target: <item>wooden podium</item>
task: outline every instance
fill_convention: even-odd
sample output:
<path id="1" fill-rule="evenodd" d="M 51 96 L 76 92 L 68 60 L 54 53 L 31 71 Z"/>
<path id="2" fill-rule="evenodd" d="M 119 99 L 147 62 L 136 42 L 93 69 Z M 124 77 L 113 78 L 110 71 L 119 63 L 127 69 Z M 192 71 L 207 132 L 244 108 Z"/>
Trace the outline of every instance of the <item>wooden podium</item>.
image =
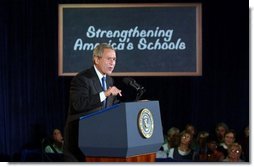
<path id="1" fill-rule="evenodd" d="M 162 129 L 159 105 L 159 101 L 142 101 L 140 102 L 135 102 L 121 103 L 99 111 L 80 117 L 79 126 L 79 147 L 85 156 L 84 160 L 87 162 L 155 162 L 156 153 L 159 149 L 164 141 Z"/>
<path id="2" fill-rule="evenodd" d="M 150 153 L 152 154 L 148 154 L 135 156 L 124 158 L 126 157 L 92 157 L 86 156 L 85 159 L 86 162 L 155 162 L 156 154 L 157 153 Z"/>

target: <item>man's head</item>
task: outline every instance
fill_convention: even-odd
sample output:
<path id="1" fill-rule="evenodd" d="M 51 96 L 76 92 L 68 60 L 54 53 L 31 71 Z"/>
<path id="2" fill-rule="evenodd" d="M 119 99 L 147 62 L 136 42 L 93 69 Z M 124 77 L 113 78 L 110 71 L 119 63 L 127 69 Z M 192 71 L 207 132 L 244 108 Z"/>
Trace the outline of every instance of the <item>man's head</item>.
<path id="1" fill-rule="evenodd" d="M 105 75 L 106 74 L 111 74 L 114 69 L 116 62 L 116 53 L 114 48 L 110 45 L 105 43 L 102 43 L 98 45 L 94 48 L 93 54 L 93 58 L 94 64 L 98 70 L 99 70 L 101 74 Z"/>
<path id="2" fill-rule="evenodd" d="M 179 143 L 179 139 L 180 131 L 179 129 L 175 127 L 171 127 L 167 132 L 167 139 L 170 146 L 170 147 L 174 147 L 178 145 Z"/>
<path id="3" fill-rule="evenodd" d="M 228 128 L 227 124 L 223 123 L 225 122 L 221 122 L 217 124 L 215 129 L 216 135 L 218 138 L 222 139 L 227 131 L 228 131 L 229 128 Z"/>

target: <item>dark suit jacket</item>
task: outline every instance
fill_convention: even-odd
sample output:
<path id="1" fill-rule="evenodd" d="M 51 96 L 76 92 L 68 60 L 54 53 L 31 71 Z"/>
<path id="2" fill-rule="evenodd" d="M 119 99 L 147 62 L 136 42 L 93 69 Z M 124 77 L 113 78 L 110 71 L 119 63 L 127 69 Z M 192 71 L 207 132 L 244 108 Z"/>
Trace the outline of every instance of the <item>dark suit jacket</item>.
<path id="1" fill-rule="evenodd" d="M 80 117 L 88 113 L 102 109 L 104 103 L 100 101 L 99 93 L 104 90 L 103 89 L 93 66 L 91 68 L 81 72 L 74 77 L 71 82 L 70 91 L 70 98 L 69 111 L 65 127 L 64 136 L 64 152 L 69 155 L 73 155 L 78 161 L 84 161 L 84 156 L 78 147 L 78 123 Z M 111 106 L 112 104 L 117 102 L 116 96 L 111 96 L 107 98 L 107 106 Z M 113 86 L 113 80 L 109 75 L 106 78 L 107 87 Z"/>

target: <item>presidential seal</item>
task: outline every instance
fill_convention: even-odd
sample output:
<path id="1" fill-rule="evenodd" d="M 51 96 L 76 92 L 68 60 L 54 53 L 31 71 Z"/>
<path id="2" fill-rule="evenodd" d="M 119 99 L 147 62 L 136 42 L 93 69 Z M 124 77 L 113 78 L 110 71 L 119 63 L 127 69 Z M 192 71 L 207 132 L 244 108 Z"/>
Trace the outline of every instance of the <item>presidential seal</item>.
<path id="1" fill-rule="evenodd" d="M 138 120 L 138 124 L 139 130 L 141 134 L 144 138 L 150 138 L 152 136 L 154 129 L 154 122 L 153 117 L 151 111 L 146 108 L 142 109 L 139 113 Z"/>

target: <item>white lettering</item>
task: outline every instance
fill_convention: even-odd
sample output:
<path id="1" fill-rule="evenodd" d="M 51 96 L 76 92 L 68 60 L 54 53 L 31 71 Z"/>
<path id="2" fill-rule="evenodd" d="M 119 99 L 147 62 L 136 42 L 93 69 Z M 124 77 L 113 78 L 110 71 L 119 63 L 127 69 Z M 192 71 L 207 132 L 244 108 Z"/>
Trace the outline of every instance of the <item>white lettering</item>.
<path id="1" fill-rule="evenodd" d="M 72 49 L 77 50 L 82 50 L 82 46 L 83 44 L 82 39 L 78 38 L 75 43 L 74 46 L 74 48 Z"/>
<path id="2" fill-rule="evenodd" d="M 181 41 L 180 37 L 177 41 L 178 42 L 165 42 L 167 41 L 161 42 L 160 39 L 158 39 L 154 42 L 146 42 L 148 41 L 144 38 L 142 38 L 139 40 L 138 49 L 143 50 L 162 50 L 160 49 L 165 50 L 182 50 L 186 49 L 185 43 Z"/>

